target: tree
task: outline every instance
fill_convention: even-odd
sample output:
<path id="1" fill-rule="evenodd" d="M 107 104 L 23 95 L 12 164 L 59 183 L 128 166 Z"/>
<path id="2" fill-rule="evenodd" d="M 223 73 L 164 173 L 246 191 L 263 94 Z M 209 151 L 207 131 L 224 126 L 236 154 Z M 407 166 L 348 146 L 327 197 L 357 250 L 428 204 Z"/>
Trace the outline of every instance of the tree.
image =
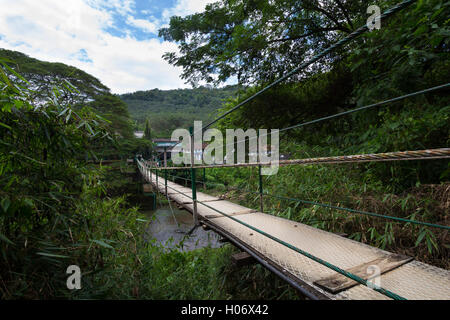
<path id="1" fill-rule="evenodd" d="M 43 102 L 53 98 L 57 91 L 59 104 L 71 105 L 77 113 L 90 108 L 95 114 L 98 121 L 102 118 L 107 120 L 106 128 L 111 134 L 111 139 L 103 139 L 90 142 L 90 148 L 96 152 L 92 154 L 105 159 L 127 155 L 132 157 L 132 150 L 137 148 L 134 142 L 125 140 L 135 140 L 131 121 L 127 106 L 117 95 L 111 94 L 109 89 L 96 78 L 77 68 L 60 63 L 53 63 L 37 60 L 19 52 L 0 49 L 0 59 L 5 62 L 5 66 L 18 73 L 27 81 L 26 86 L 30 89 L 28 93 L 30 100 Z"/>
<path id="2" fill-rule="evenodd" d="M 241 83 L 269 81 L 292 69 L 331 43 L 353 31 L 366 16 L 367 5 L 365 1 L 353 0 L 282 0 L 278 1 L 262 0 L 258 1 L 238 0 L 222 0 L 207 6 L 204 12 L 191 15 L 184 18 L 176 16 L 172 17 L 168 28 L 162 28 L 159 33 L 166 41 L 178 42 L 180 55 L 173 52 L 165 53 L 163 57 L 171 64 L 183 68 L 182 78 L 195 85 L 200 81 L 217 84 L 225 81 L 235 75 Z M 319 64 L 315 68 L 322 68 Z"/>
<path id="3" fill-rule="evenodd" d="M 56 85 L 61 91 L 61 101 L 64 103 L 76 104 L 77 103 L 85 103 L 91 100 L 98 95 L 109 94 L 110 90 L 96 78 L 89 74 L 77 68 L 60 63 L 53 63 L 37 60 L 19 52 L 4 49 L 0 49 L 0 58 L 29 82 L 28 87 L 33 90 L 30 97 L 34 99 L 44 100 L 52 95 L 53 89 Z M 67 86 L 61 86 L 62 83 L 67 84 Z"/>
<path id="4" fill-rule="evenodd" d="M 132 124 L 128 111 L 127 105 L 116 95 L 107 94 L 105 95 L 101 95 L 95 96 L 94 100 L 88 104 L 91 107 L 103 117 L 110 121 L 109 128 L 114 134 L 118 137 L 129 139 L 133 137 L 133 133 Z"/>
<path id="5" fill-rule="evenodd" d="M 192 89 L 158 90 L 141 91 L 120 95 L 120 97 L 127 105 L 131 116 L 137 123 L 137 130 L 144 130 L 147 118 L 151 128 L 152 134 L 152 138 L 159 137 L 168 137 L 176 128 L 187 128 L 191 126 L 195 120 L 200 120 L 205 123 L 211 121 L 224 100 L 236 94 L 236 86 L 226 86 L 222 88 L 210 89 L 203 87 Z"/>
<path id="6" fill-rule="evenodd" d="M 152 140 L 151 131 L 150 123 L 149 122 L 149 121 L 147 117 L 146 122 L 144 134 L 144 138 L 150 141 Z"/>

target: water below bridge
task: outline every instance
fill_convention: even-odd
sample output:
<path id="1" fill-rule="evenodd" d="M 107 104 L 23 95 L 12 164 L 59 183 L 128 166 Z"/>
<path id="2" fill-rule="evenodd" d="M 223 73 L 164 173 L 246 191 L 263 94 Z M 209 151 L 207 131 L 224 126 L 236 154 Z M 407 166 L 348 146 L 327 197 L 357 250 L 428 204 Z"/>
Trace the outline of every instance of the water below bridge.
<path id="1" fill-rule="evenodd" d="M 152 211 L 144 211 L 142 212 L 152 220 L 144 236 L 146 240 L 154 239 L 168 249 L 177 248 L 181 251 L 190 251 L 209 246 L 213 248 L 221 247 L 221 243 L 217 240 L 221 239 L 217 234 L 211 231 L 205 231 L 200 227 L 194 230 L 190 236 L 186 234 L 194 227 L 193 218 L 191 214 L 185 210 L 181 210 L 174 207 L 164 206 Z"/>

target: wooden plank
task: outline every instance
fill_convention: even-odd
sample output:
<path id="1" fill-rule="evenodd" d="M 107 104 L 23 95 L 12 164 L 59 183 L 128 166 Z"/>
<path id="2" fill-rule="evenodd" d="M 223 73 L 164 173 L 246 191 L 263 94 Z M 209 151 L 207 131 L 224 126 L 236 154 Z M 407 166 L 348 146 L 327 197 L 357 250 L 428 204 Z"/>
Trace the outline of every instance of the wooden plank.
<path id="1" fill-rule="evenodd" d="M 200 205 L 198 211 L 201 218 L 212 217 L 207 225 L 213 226 L 212 230 L 222 230 L 218 233 L 231 238 L 233 244 L 239 243 L 244 245 L 243 249 L 248 250 L 259 257 L 262 265 L 264 260 L 279 274 L 288 275 L 288 279 L 298 288 L 311 290 L 312 296 L 317 298 L 344 299 L 383 299 L 387 297 L 362 285 L 358 285 L 354 282 L 340 293 L 334 294 L 329 292 L 327 288 L 319 290 L 318 285 L 311 283 L 311 279 L 323 280 L 335 272 L 295 251 L 286 249 L 282 244 L 251 229 L 204 206 Z M 391 253 L 343 237 L 296 222 L 258 212 L 238 215 L 235 219 L 259 229 L 279 239 L 315 256 L 320 257 L 332 264 L 349 271 L 355 266 L 377 264 L 380 257 L 387 257 Z M 450 271 L 406 259 L 403 265 L 399 263 L 395 268 L 381 268 L 380 273 L 382 274 L 381 286 L 392 292 L 400 294 L 407 299 L 442 299 L 446 300 L 450 299 Z M 227 201 L 211 201 L 211 206 L 229 215 L 244 211 L 246 208 Z M 366 275 L 367 269 L 363 269 L 358 275 L 365 280 L 370 279 L 373 275 Z M 193 209 L 192 204 L 182 204 L 191 213 Z M 171 183 L 172 187 L 183 188 Z M 160 182 L 160 190 L 164 191 Z"/>
<path id="2" fill-rule="evenodd" d="M 347 269 L 347 271 L 367 281 L 374 274 L 369 274 L 368 271 L 369 266 L 377 266 L 380 270 L 380 274 L 383 274 L 409 262 L 414 259 L 411 257 L 395 254 L 390 254 L 357 266 Z M 335 294 L 348 289 L 358 284 L 357 282 L 343 275 L 336 273 L 337 274 L 315 281 L 314 283 L 323 289 Z"/>
<path id="3" fill-rule="evenodd" d="M 233 213 L 228 214 L 228 215 L 233 216 L 248 214 L 257 212 L 257 210 L 249 209 L 247 210 L 241 211 Z M 220 218 L 224 217 L 224 215 L 206 215 L 205 218 L 209 219 Z"/>
<path id="4" fill-rule="evenodd" d="M 231 257 L 233 264 L 240 267 L 241 266 L 249 265 L 252 264 L 256 263 L 256 261 L 251 255 L 244 251 L 236 254 L 233 254 Z"/>
<path id="5" fill-rule="evenodd" d="M 346 233 L 340 232 L 336 232 L 338 233 L 333 233 L 335 234 L 342 237 L 348 238 L 349 235 Z"/>

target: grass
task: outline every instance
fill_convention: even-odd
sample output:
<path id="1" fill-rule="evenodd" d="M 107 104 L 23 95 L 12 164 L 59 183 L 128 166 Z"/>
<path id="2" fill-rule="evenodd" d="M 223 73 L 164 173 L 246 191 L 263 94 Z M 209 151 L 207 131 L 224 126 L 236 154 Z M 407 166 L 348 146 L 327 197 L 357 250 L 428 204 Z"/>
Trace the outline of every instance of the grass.
<path id="1" fill-rule="evenodd" d="M 246 266 L 237 268 L 231 264 L 231 255 L 239 250 L 228 244 L 216 249 L 208 247 L 188 252 L 164 248 L 154 241 L 145 241 L 144 236 L 150 220 L 136 208 L 127 206 L 123 198 L 116 198 L 111 188 L 107 198 L 99 199 L 92 195 L 88 195 L 80 201 L 77 209 L 79 214 L 90 216 L 90 238 L 75 239 L 76 242 L 91 243 L 78 253 L 74 263 L 79 264 L 83 272 L 82 283 L 82 290 L 72 292 L 68 294 L 67 290 L 61 290 L 67 298 L 76 299 L 248 299 L 299 299 L 295 290 L 259 265 Z M 125 187 L 117 181 L 122 181 L 134 190 L 136 182 L 131 184 L 129 178 L 133 171 L 126 168 L 116 167 L 114 176 L 114 190 L 123 192 Z M 158 204 L 164 205 L 166 201 L 161 195 Z M 92 243 L 92 239 L 99 240 Z"/>
<path id="2" fill-rule="evenodd" d="M 118 166 L 103 173 L 104 175 L 91 180 L 76 203 L 62 235 L 49 233 L 37 242 L 16 250 L 17 266 L 21 255 L 28 257 L 36 255 L 35 248 L 43 248 L 56 256 L 42 256 L 31 264 L 24 263 L 22 268 L 13 267 L 17 275 L 0 279 L 0 292 L 2 299 L 28 298 L 33 299 L 65 298 L 70 299 L 300 299 L 294 289 L 258 264 L 237 268 L 231 264 L 231 255 L 239 250 L 228 244 L 218 249 L 205 248 L 188 252 L 164 249 L 154 241 L 146 242 L 144 236 L 150 220 L 120 194 L 136 194 L 138 182 L 132 179 L 134 168 Z M 419 185 L 396 194 L 385 191 L 385 187 L 367 167 L 346 164 L 339 166 L 300 166 L 282 167 L 276 176 L 264 177 L 264 190 L 268 193 L 337 205 L 351 208 L 448 225 L 450 184 L 430 185 Z M 353 239 L 395 252 L 407 254 L 427 263 L 449 269 L 449 249 L 447 232 L 411 225 L 406 225 L 292 201 L 287 201 L 265 196 L 264 201 L 265 212 L 333 232 L 346 232 Z M 259 194 L 237 191 L 232 188 L 258 190 L 258 175 L 255 169 L 241 168 L 207 169 L 207 193 L 219 194 L 248 207 L 259 208 Z M 82 290 L 70 291 L 66 288 L 66 267 L 72 264 L 79 265 L 82 271 Z M 99 189 L 108 191 L 99 197 Z M 162 197 L 158 203 L 165 201 Z"/>
<path id="3" fill-rule="evenodd" d="M 382 181 L 378 179 L 373 165 L 344 164 L 340 165 L 314 165 L 281 167 L 277 175 L 263 177 L 264 193 L 360 210 L 449 226 L 450 188 L 449 183 L 423 185 L 419 183 L 396 194 Z M 305 203 L 280 199 L 265 195 L 264 200 L 264 212 L 307 224 L 327 231 L 348 234 L 352 239 L 394 252 L 410 255 L 421 261 L 444 268 L 450 269 L 450 256 L 448 231 L 406 223 L 399 223 L 384 219 L 367 216 Z M 220 195 L 247 207 L 259 209 L 259 195 L 254 193 L 259 190 L 258 172 L 256 168 L 217 168 L 207 169 L 208 193 Z M 316 155 L 317 149 L 309 150 L 306 146 L 298 147 L 302 154 L 294 154 L 293 158 Z M 241 192 L 247 189 L 254 192 Z"/>

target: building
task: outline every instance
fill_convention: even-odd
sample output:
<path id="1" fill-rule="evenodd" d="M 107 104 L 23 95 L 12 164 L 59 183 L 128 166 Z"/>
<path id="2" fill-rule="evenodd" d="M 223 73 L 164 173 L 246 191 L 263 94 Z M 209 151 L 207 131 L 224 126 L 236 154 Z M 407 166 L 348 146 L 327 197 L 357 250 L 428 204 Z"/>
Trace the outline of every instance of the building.
<path id="1" fill-rule="evenodd" d="M 135 137 L 140 139 L 143 138 L 144 134 L 144 131 L 135 131 L 134 134 Z"/>
<path id="2" fill-rule="evenodd" d="M 158 162 L 162 162 L 164 166 L 167 166 L 167 161 L 170 160 L 171 156 L 171 152 L 174 147 L 180 142 L 175 140 L 164 138 L 154 138 L 156 139 L 152 139 L 152 141 L 155 147 L 154 150 L 157 155 Z"/>

